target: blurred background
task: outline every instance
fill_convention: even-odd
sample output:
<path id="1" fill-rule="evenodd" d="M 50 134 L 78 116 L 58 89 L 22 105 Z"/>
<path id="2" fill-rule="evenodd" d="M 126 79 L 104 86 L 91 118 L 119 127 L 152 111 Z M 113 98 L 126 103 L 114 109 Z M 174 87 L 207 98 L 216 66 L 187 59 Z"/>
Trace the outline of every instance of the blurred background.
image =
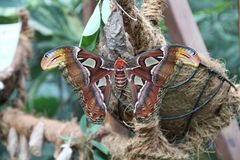
<path id="1" fill-rule="evenodd" d="M 29 60 L 30 72 L 30 76 L 28 77 L 27 84 L 28 98 L 25 110 L 34 114 L 62 120 L 68 120 L 75 116 L 80 117 L 83 113 L 78 103 L 77 99 L 74 95 L 73 91 L 65 82 L 57 70 L 47 72 L 43 72 L 40 67 L 40 60 L 45 52 L 55 47 L 63 45 L 74 45 L 78 46 L 85 25 L 97 2 L 94 0 L 44 0 L 40 1 L 32 0 L 0 0 L 0 13 L 1 15 L 2 10 L 10 7 L 23 8 L 27 9 L 29 12 L 29 24 L 35 31 L 33 39 L 33 56 L 30 62 Z M 207 48 L 211 56 L 224 62 L 229 72 L 230 77 L 237 75 L 239 79 L 240 71 L 240 57 L 238 33 L 238 4 L 237 0 L 203 0 L 199 1 L 195 0 L 189 0 L 189 3 L 193 12 L 195 20 L 198 25 Z M 40 158 L 32 158 L 35 159 L 53 159 L 52 154 L 54 151 L 54 146 L 46 143 L 44 146 L 44 155 Z M 8 159 L 7 152 L 0 139 L 0 159 Z M 170 43 L 171 38 L 168 34 L 168 30 L 162 21 L 159 26 Z M 141 6 L 141 0 L 137 0 L 138 6 Z M 0 23 L 4 22 L 0 15 Z M 92 45 L 96 45 L 97 41 Z"/>

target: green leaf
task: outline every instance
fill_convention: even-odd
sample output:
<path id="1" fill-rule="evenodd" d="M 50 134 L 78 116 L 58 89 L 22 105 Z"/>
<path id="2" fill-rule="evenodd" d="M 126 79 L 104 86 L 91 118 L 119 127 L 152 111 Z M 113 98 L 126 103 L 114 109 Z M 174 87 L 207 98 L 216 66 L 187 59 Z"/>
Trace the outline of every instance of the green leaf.
<path id="1" fill-rule="evenodd" d="M 109 157 L 105 155 L 100 152 L 98 151 L 100 150 L 93 150 L 93 160 L 107 160 L 108 158 Z"/>
<path id="2" fill-rule="evenodd" d="M 93 134 L 97 132 L 98 130 L 99 132 L 99 130 L 102 126 L 103 125 L 92 124 L 88 129 L 88 134 L 92 135 Z"/>
<path id="3" fill-rule="evenodd" d="M 50 5 L 43 4 L 33 7 L 30 8 L 31 19 L 30 24 L 40 32 L 42 32 L 47 35 L 52 34 L 60 36 L 63 39 L 74 39 L 75 36 L 76 38 L 78 34 L 74 32 L 70 26 L 70 22 L 71 23 L 68 18 L 69 16 L 67 12 L 64 9 L 57 5 Z M 77 19 L 75 19 L 75 21 L 80 21 Z M 74 13 L 72 16 L 76 16 Z M 80 30 L 81 32 L 81 27 Z"/>
<path id="4" fill-rule="evenodd" d="M 97 42 L 99 33 L 99 29 L 96 33 L 90 36 L 82 36 L 79 46 L 82 48 L 83 48 L 89 51 L 94 51 L 94 50 L 96 47 Z"/>
<path id="5" fill-rule="evenodd" d="M 96 33 L 100 28 L 101 17 L 100 14 L 100 9 L 99 2 L 96 6 L 96 7 L 86 26 L 84 30 L 82 35 L 85 36 L 90 36 Z"/>
<path id="6" fill-rule="evenodd" d="M 42 85 L 42 82 L 43 84 L 47 76 L 47 73 L 49 72 L 42 72 L 34 82 L 31 87 L 30 91 L 28 93 L 28 101 L 29 107 L 33 107 L 34 103 L 33 100 L 34 102 L 34 98 L 36 95 L 40 86 Z"/>
<path id="7" fill-rule="evenodd" d="M 53 32 L 50 28 L 45 26 L 38 21 L 34 20 L 35 19 L 30 19 L 29 22 L 30 26 L 34 26 L 33 27 L 44 35 L 47 36 L 53 34 Z"/>
<path id="8" fill-rule="evenodd" d="M 36 112 L 46 116 L 48 117 L 52 117 L 56 114 L 59 104 L 59 100 L 54 97 L 38 97 L 33 100 L 33 104 L 32 105 L 34 106 L 29 107 L 29 106 L 26 108 L 28 112 L 29 111 Z"/>
<path id="9" fill-rule="evenodd" d="M 87 118 L 85 114 L 83 115 L 82 116 L 80 122 L 80 127 L 84 136 L 86 136 L 87 128 Z"/>
<path id="10" fill-rule="evenodd" d="M 78 18 L 75 14 L 75 16 L 67 16 L 67 18 L 70 30 L 75 34 L 77 34 L 74 36 L 78 37 L 77 41 L 78 40 L 79 42 L 79 36 L 80 37 L 82 33 L 84 28 L 83 29 L 83 25 L 82 23 L 79 19 L 79 16 Z"/>
<path id="11" fill-rule="evenodd" d="M 101 11 L 102 15 L 102 19 L 104 23 L 105 24 L 106 24 L 109 17 L 111 13 L 110 6 L 110 0 L 103 0 L 102 5 Z"/>
<path id="12" fill-rule="evenodd" d="M 106 146 L 101 143 L 97 141 L 93 140 L 91 140 L 91 144 L 95 147 L 100 151 L 106 155 L 109 155 L 109 152 L 108 149 L 105 147 Z"/>
<path id="13" fill-rule="evenodd" d="M 206 19 L 208 15 L 205 14 L 205 12 L 198 12 L 198 13 L 194 15 L 194 18 L 197 23 L 198 23 Z"/>

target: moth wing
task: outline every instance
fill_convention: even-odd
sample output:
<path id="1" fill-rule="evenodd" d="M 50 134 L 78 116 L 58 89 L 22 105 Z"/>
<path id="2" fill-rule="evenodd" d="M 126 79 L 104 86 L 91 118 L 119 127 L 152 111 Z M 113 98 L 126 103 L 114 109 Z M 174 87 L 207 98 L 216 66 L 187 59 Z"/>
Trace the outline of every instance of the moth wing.
<path id="1" fill-rule="evenodd" d="M 181 61 L 183 64 L 188 65 L 195 67 L 198 67 L 200 63 L 200 59 L 196 51 L 190 48 L 185 46 L 175 45 L 165 46 L 161 48 L 147 51 L 140 54 L 133 62 L 137 67 L 129 69 L 129 74 L 131 81 L 133 94 L 134 106 L 134 112 L 136 119 L 143 121 L 149 119 L 152 114 L 158 110 L 158 97 L 160 93 L 160 88 L 163 87 L 174 71 L 174 68 L 177 62 L 177 61 Z M 136 79 L 140 79 L 143 82 L 141 86 L 138 84 Z"/>
<path id="2" fill-rule="evenodd" d="M 154 85 L 152 81 L 152 71 L 156 65 L 157 65 L 163 60 L 164 56 L 164 52 L 159 48 L 157 49 L 151 50 L 144 52 L 140 53 L 135 59 L 129 60 L 131 61 L 127 63 L 128 65 L 127 72 L 130 82 L 132 90 L 132 95 L 134 107 L 134 113 L 137 120 L 144 121 L 150 118 L 151 115 L 157 110 L 156 105 L 158 98 L 159 90 L 159 86 Z"/>
<path id="3" fill-rule="evenodd" d="M 89 73 L 90 83 L 90 84 L 94 83 L 105 76 L 110 74 L 112 73 L 114 69 L 113 68 L 114 62 L 112 61 L 106 60 L 101 57 L 98 55 L 91 53 L 87 52 L 83 50 L 84 51 L 79 52 L 79 53 L 77 56 L 78 61 L 87 69 Z"/>
<path id="4" fill-rule="evenodd" d="M 151 50 L 143 52 L 142 52 L 134 58 L 129 60 L 127 63 L 127 67 L 126 69 L 129 75 L 136 75 L 141 78 L 150 82 L 152 81 L 152 74 L 151 72 L 154 67 L 155 66 L 161 62 L 164 57 L 164 55 L 163 51 L 159 48 Z"/>
<path id="5" fill-rule="evenodd" d="M 91 121 L 95 123 L 101 123 L 104 119 L 106 115 L 106 108 L 108 104 L 110 96 L 110 85 L 111 85 L 110 81 L 109 76 L 104 76 L 104 77 L 100 79 L 96 82 L 91 84 L 87 87 L 82 90 L 84 105 L 85 103 L 85 112 Z"/>
<path id="6" fill-rule="evenodd" d="M 95 123 L 100 123 L 104 120 L 106 113 L 106 107 L 108 104 L 110 96 L 111 77 L 113 73 L 113 63 L 112 61 L 108 61 L 107 66 L 105 60 L 101 57 L 95 54 L 87 52 L 88 51 L 81 50 L 76 56 L 78 63 L 79 66 L 82 66 L 87 73 L 88 74 L 89 82 L 87 86 L 81 88 L 81 90 L 83 98 L 84 108 L 85 112 L 88 117 L 89 120 Z M 81 76 L 83 75 L 78 75 Z"/>
<path id="7" fill-rule="evenodd" d="M 201 61 L 199 56 L 197 52 L 193 49 L 189 47 L 180 45 L 171 45 L 167 47 L 167 51 L 170 56 L 176 56 L 177 60 L 179 60 L 183 62 L 183 64 L 189 65 L 194 67 L 198 67 Z"/>

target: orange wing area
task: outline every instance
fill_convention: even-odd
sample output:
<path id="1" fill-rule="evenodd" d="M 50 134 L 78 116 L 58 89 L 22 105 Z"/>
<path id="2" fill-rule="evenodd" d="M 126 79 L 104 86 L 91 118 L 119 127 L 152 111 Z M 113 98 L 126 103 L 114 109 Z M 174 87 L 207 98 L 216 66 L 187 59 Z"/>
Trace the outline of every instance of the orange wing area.
<path id="1" fill-rule="evenodd" d="M 201 61 L 199 55 L 198 57 L 198 53 L 193 49 L 189 47 L 178 45 L 173 45 L 168 48 L 168 53 L 173 56 L 176 56 L 176 59 L 181 61 L 184 63 L 182 64 L 189 65 L 194 67 L 198 67 Z"/>
<path id="2" fill-rule="evenodd" d="M 165 57 L 156 67 L 152 72 L 153 72 L 153 83 L 158 86 L 163 87 L 167 81 L 168 81 L 172 74 L 173 74 L 175 66 L 178 60 L 179 61 L 183 63 L 183 64 L 192 66 L 192 67 L 196 68 L 198 67 L 200 63 L 200 59 L 196 51 L 188 47 L 177 45 L 171 45 L 173 46 L 169 46 L 165 47 L 165 51 L 166 53 Z"/>

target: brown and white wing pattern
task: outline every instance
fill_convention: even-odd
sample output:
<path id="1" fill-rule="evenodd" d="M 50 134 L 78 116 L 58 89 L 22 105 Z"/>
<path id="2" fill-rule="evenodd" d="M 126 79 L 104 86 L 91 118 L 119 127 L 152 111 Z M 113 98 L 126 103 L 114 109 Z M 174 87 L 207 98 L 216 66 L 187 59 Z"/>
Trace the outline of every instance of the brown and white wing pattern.
<path id="1" fill-rule="evenodd" d="M 61 70 L 64 77 L 74 89 L 75 91 L 79 92 L 82 96 L 83 104 L 84 104 L 83 108 L 85 112 L 88 117 L 92 122 L 99 123 L 103 121 L 105 117 L 106 113 L 106 104 L 108 103 L 110 91 L 110 77 L 113 72 L 110 65 L 109 68 L 103 68 L 104 60 L 99 56 L 95 54 L 90 53 L 78 47 L 71 46 L 69 47 L 59 47 L 51 50 L 46 53 L 45 54 L 42 60 L 41 65 L 43 69 L 51 69 L 58 66 Z"/>
<path id="2" fill-rule="evenodd" d="M 174 68 L 178 62 L 194 67 L 198 67 L 200 63 L 200 59 L 195 51 L 188 47 L 177 45 L 171 45 L 169 46 L 165 46 L 144 52 L 141 53 L 135 57 L 126 61 L 120 58 L 115 61 L 107 60 L 95 54 L 86 51 L 78 47 L 61 47 L 50 50 L 44 56 L 41 62 L 41 66 L 44 70 L 54 68 L 58 66 L 61 70 L 65 78 L 73 87 L 77 91 L 81 92 L 83 99 L 84 107 L 83 107 L 87 115 L 92 122 L 102 122 L 105 117 L 108 103 L 111 92 L 111 81 L 114 77 L 120 89 L 123 89 L 127 78 L 131 84 L 134 115 L 136 119 L 143 122 L 149 120 L 152 116 L 159 108 L 158 101 L 161 89 L 164 88 L 174 72 Z"/>
<path id="3" fill-rule="evenodd" d="M 192 49 L 188 47 L 177 45 L 170 46 L 166 46 L 152 50 L 147 51 L 142 53 L 136 57 L 136 59 L 130 61 L 128 64 L 132 64 L 129 66 L 136 66 L 127 68 L 128 75 L 129 75 L 132 87 L 132 91 L 134 107 L 134 114 L 136 119 L 142 122 L 147 121 L 151 118 L 153 114 L 159 110 L 158 99 L 161 93 L 160 92 L 162 88 L 166 87 L 165 85 L 171 77 L 174 72 L 174 68 L 178 61 L 186 65 L 191 65 L 189 66 L 197 67 L 200 63 L 200 59 L 197 53 Z"/>

